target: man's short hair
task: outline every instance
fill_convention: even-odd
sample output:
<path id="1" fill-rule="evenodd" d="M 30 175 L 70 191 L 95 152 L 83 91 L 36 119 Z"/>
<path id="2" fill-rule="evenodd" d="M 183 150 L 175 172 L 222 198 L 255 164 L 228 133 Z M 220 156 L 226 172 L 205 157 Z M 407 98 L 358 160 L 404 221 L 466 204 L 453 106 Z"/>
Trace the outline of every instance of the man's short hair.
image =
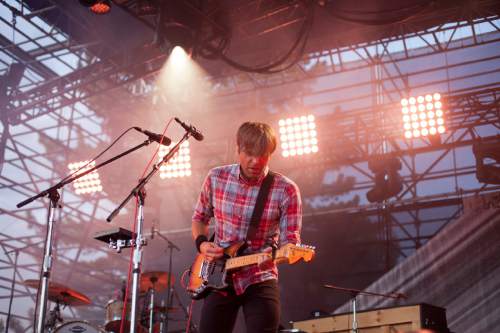
<path id="1" fill-rule="evenodd" d="M 275 132 L 268 124 L 257 122 L 244 122 L 239 128 L 237 132 L 237 144 L 240 150 L 241 150 L 248 154 L 255 156 L 262 156 L 266 154 L 271 154 L 275 151 L 277 143 Z"/>

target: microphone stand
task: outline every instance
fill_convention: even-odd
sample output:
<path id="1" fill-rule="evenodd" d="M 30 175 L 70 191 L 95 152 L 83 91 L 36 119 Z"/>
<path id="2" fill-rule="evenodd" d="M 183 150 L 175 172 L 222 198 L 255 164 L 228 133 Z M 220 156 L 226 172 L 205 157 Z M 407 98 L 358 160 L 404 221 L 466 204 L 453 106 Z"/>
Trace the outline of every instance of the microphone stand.
<path id="1" fill-rule="evenodd" d="M 351 301 L 353 316 L 351 333 L 358 333 L 357 312 L 357 295 L 363 295 L 376 296 L 390 298 L 399 299 L 406 298 L 405 294 L 399 293 L 384 294 L 371 292 L 348 288 L 339 287 L 334 285 L 325 284 L 323 287 L 336 290 L 338 291 L 350 293 L 352 297 Z"/>
<path id="2" fill-rule="evenodd" d="M 188 139 L 191 133 L 186 132 L 180 141 L 165 155 L 161 161 L 154 165 L 152 169 L 144 178 L 140 179 L 138 184 L 134 187 L 130 193 L 114 211 L 106 219 L 109 223 L 129 201 L 134 196 L 138 198 L 139 206 L 137 212 L 137 222 L 136 239 L 133 245 L 133 265 L 132 302 L 130 320 L 130 333 L 136 333 L 137 302 L 139 294 L 138 291 L 138 287 L 140 278 L 142 261 L 142 248 L 145 244 L 145 240 L 142 235 L 143 231 L 144 215 L 144 188 L 154 174 L 156 174 L 162 165 L 170 160 L 178 151 L 182 143 Z"/>
<path id="3" fill-rule="evenodd" d="M 149 139 L 142 143 L 114 157 L 95 166 L 90 169 L 72 176 L 70 178 L 61 181 L 55 185 L 17 204 L 17 208 L 20 208 L 39 198 L 47 196 L 50 200 L 47 217 L 47 231 L 45 241 L 45 249 L 40 280 L 41 287 L 40 296 L 37 303 L 38 313 L 35 328 L 36 333 L 44 333 L 45 317 L 47 309 L 48 293 L 49 279 L 50 279 L 52 264 L 52 252 L 53 232 L 55 221 L 55 212 L 56 208 L 60 208 L 59 202 L 60 196 L 58 190 L 70 183 L 98 169 L 103 166 L 108 164 L 144 146 L 146 146 L 153 141 Z"/>
<path id="4" fill-rule="evenodd" d="M 173 251 L 175 248 L 178 252 L 179 251 L 181 250 L 172 242 L 165 236 L 160 233 L 161 232 L 156 231 L 156 234 L 161 238 L 166 241 L 168 245 L 167 250 L 168 252 L 169 250 L 169 264 L 168 268 L 167 287 L 167 306 L 166 304 L 167 314 L 164 320 L 164 331 L 163 331 L 159 333 L 168 332 L 168 327 L 169 321 L 168 310 L 171 306 L 172 302 L 171 283 L 172 265 L 172 259 Z"/>
<path id="5" fill-rule="evenodd" d="M 175 289 L 174 288 L 172 293 L 174 297 L 175 296 L 176 299 L 183 311 L 185 316 L 189 321 L 189 314 L 188 309 L 189 307 L 186 308 L 184 305 Z M 191 333 L 195 333 L 197 332 L 197 328 L 195 324 L 191 321 L 189 327 L 189 332 Z"/>

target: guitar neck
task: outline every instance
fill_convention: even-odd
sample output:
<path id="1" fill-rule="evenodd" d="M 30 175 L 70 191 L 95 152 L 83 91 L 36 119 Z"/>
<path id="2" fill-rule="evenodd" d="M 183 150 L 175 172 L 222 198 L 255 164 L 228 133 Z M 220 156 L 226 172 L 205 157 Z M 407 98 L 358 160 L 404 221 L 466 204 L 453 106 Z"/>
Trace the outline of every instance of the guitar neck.
<path id="1" fill-rule="evenodd" d="M 239 257 L 231 258 L 226 261 L 225 268 L 227 270 L 234 269 L 254 264 L 257 264 L 265 258 L 265 256 L 269 256 L 267 254 L 259 253 L 255 254 L 247 255 Z"/>
<path id="2" fill-rule="evenodd" d="M 255 254 L 247 255 L 228 259 L 226 262 L 225 267 L 226 270 L 234 269 L 254 264 L 258 264 L 262 262 L 271 257 L 271 253 L 257 253 Z M 282 249 L 277 249 L 275 257 L 276 257 L 275 262 L 280 263 L 287 260 L 283 258 Z"/>

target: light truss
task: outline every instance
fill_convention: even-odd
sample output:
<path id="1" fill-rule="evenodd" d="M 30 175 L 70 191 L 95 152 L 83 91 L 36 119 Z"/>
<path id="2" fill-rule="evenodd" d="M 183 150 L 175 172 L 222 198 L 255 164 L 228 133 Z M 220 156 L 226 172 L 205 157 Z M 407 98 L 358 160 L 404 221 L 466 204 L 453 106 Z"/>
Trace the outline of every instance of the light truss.
<path id="1" fill-rule="evenodd" d="M 498 15 L 469 21 L 463 21 L 452 24 L 447 24 L 408 34 L 329 50 L 308 55 L 304 60 L 298 63 L 296 68 L 277 75 L 268 76 L 252 74 L 218 77 L 212 78 L 212 84 L 215 88 L 218 96 L 247 93 L 255 90 L 276 87 L 292 82 L 313 80 L 336 73 L 344 73 L 378 65 L 388 74 L 387 66 L 394 66 L 399 75 L 391 75 L 390 80 L 393 84 L 404 79 L 406 75 L 397 68 L 397 62 L 456 50 L 490 44 L 500 41 L 496 33 L 479 35 L 475 33 L 477 28 L 488 26 L 496 32 L 500 31 L 498 24 Z M 152 49 L 141 58 L 139 53 L 133 64 L 116 62 L 106 64 L 98 62 L 81 70 L 27 91 L 20 95 L 9 109 L 9 118 L 16 123 L 51 112 L 60 108 L 89 98 L 122 86 L 130 85 L 142 78 L 146 78 L 158 72 L 165 60 L 165 55 Z M 474 32 L 473 37 L 464 41 L 462 37 L 464 28 Z M 405 96 L 403 89 L 409 89 L 403 81 L 399 99 Z M 421 49 L 414 53 L 409 45 L 421 45 Z M 314 70 L 315 65 L 321 67 L 320 71 Z M 249 80 L 242 80 L 246 75 Z M 402 51 L 395 54 L 394 50 Z M 154 89 L 145 89 L 149 92 Z M 445 37 L 439 37 L 441 33 Z"/>
<path id="2" fill-rule="evenodd" d="M 372 154 L 387 153 L 400 157 L 404 164 L 404 189 L 397 199 L 387 202 L 384 207 L 362 203 L 345 207 L 306 207 L 305 218 L 341 213 L 365 214 L 381 224 L 379 239 L 391 247 L 398 243 L 400 259 L 412 253 L 460 213 L 463 196 L 500 190 L 497 186 L 477 184 L 467 189 L 447 189 L 431 195 L 426 190 L 429 182 L 462 177 L 474 177 L 475 168 L 471 161 L 465 165 L 439 166 L 441 160 L 452 159 L 458 149 L 471 147 L 483 128 L 493 129 L 499 126 L 499 80 L 443 92 L 447 99 L 449 131 L 438 146 L 425 140 L 409 143 L 401 139 L 387 115 L 410 90 L 418 90 L 434 85 L 446 84 L 498 74 L 498 66 L 451 78 L 445 77 L 422 83 L 414 83 L 411 78 L 431 73 L 494 63 L 498 64 L 500 54 L 478 55 L 453 64 L 437 64 L 424 68 L 401 69 L 404 62 L 457 51 L 498 45 L 500 41 L 498 16 L 486 16 L 480 19 L 461 21 L 369 42 L 325 50 L 311 54 L 289 71 L 271 76 L 241 73 L 211 78 L 216 98 L 225 101 L 267 91 L 285 90 L 292 84 L 313 84 L 317 81 L 362 70 L 372 74 L 368 79 L 304 92 L 298 98 L 312 110 L 334 110 L 336 105 L 348 105 L 338 114 L 317 116 L 318 122 L 333 125 L 322 141 L 331 143 L 321 147 L 322 154 L 308 161 L 309 175 L 301 175 L 304 165 L 287 160 L 286 168 L 304 187 L 305 199 L 320 196 L 332 198 L 338 194 L 338 189 L 325 187 L 312 193 L 307 187 L 310 177 L 333 168 L 347 168 L 359 178 L 351 189 L 352 193 L 361 195 L 374 184 L 365 164 Z M 38 43 L 38 48 L 30 51 L 4 37 L 0 37 L 1 48 L 13 61 L 28 63 L 30 79 L 14 97 L 7 109 L 8 126 L 2 129 L 2 135 L 7 135 L 6 156 L 2 164 L 17 175 L 0 173 L 0 192 L 24 199 L 64 176 L 46 156 L 60 156 L 63 166 L 68 160 L 76 137 L 87 141 L 90 146 L 96 147 L 109 141 L 106 135 L 89 130 L 83 123 L 90 120 L 98 128 L 102 122 L 92 109 L 89 100 L 96 96 L 132 91 L 139 78 L 150 80 L 163 64 L 166 55 L 152 49 L 131 64 L 121 59 L 102 59 L 85 49 L 99 44 L 98 40 L 92 43 L 80 44 L 70 39 L 47 46 L 40 45 L 39 38 L 27 41 Z M 97 228 L 92 222 L 110 210 L 109 197 L 98 194 L 84 200 L 68 192 L 63 194 L 66 204 L 58 219 L 64 221 L 59 230 L 62 241 L 57 244 L 61 273 L 67 280 L 91 272 L 90 290 L 82 290 L 96 299 L 95 313 L 108 300 L 104 291 L 113 287 L 126 265 L 126 258 L 119 259 L 110 264 L 99 259 L 94 262 L 87 258 L 88 251 L 101 259 L 110 253 L 99 244 L 81 242 L 83 238 L 90 239 Z M 32 231 L 18 236 L 10 230 L 0 232 L 0 246 L 3 251 L 30 246 L 22 251 L 23 262 L 14 272 L 17 282 L 30 278 L 37 278 L 40 265 L 41 241 L 44 230 L 45 206 L 41 203 L 17 211 L 11 206 L 0 206 L 2 220 L 15 221 L 17 227 Z M 61 57 L 59 52 L 68 49 L 68 45 L 82 50 L 75 53 L 81 64 L 70 73 L 60 76 L 40 61 L 40 56 L 48 59 Z M 306 102 L 314 96 L 342 93 L 345 88 L 359 89 L 355 96 L 347 96 L 333 100 Z M 42 153 L 25 140 L 28 133 L 35 133 L 38 139 L 50 144 L 50 154 Z M 33 291 L 17 284 L 15 292 L 15 300 L 33 301 Z M 0 301 L 8 298 L 11 273 L 0 278 Z M 425 216 L 426 210 L 440 207 L 451 208 L 448 214 L 435 218 Z M 12 256 L 0 256 L 0 271 L 11 272 L 13 267 Z M 298 96 L 279 95 L 273 99 L 263 99 L 262 103 L 286 103 Z M 432 153 L 428 164 L 423 170 L 418 168 L 419 159 Z M 16 314 L 29 331 L 31 318 L 25 314 Z M 208 166 L 220 164 L 221 159 L 212 155 L 205 158 Z M 230 102 L 221 112 L 237 109 Z M 365 99 L 368 103 L 352 106 L 353 101 Z M 380 131 L 373 131 L 372 122 L 380 123 Z M 76 235 L 67 225 L 77 226 L 80 233 Z M 62 32 L 51 31 L 43 35 L 48 38 Z M 432 225 L 432 233 L 424 233 L 424 226 Z M 492 29 L 487 33 L 478 33 L 486 25 Z M 468 29 L 472 34 L 464 38 L 461 32 Z M 199 167 L 192 172 L 204 173 L 207 169 Z M 226 162 L 233 160 L 227 147 Z M 5 69 L 8 63 L 0 61 L 0 70 Z M 51 5 L 46 10 L 59 10 L 58 6 Z M 388 250 L 387 263 L 393 262 Z M 154 89 L 146 88 L 146 97 Z M 373 91 L 365 92 L 366 85 Z"/>
<path id="3" fill-rule="evenodd" d="M 3 125 L 1 131 L 5 144 L 2 148 L 2 167 L 0 191 L 5 200 L 0 208 L 5 231 L 0 234 L 0 245 L 4 251 L 20 249 L 20 260 L 14 273 L 17 281 L 14 293 L 14 318 L 21 320 L 28 331 L 33 320 L 27 313 L 34 302 L 35 291 L 20 284 L 24 280 L 38 277 L 42 250 L 40 241 L 45 233 L 45 220 L 46 208 L 43 202 L 36 202 L 24 209 L 16 210 L 11 207 L 18 198 L 30 196 L 61 179 L 67 171 L 56 167 L 63 160 L 68 160 L 70 150 L 79 140 L 94 148 L 109 139 L 102 131 L 102 119 L 83 101 L 77 104 L 64 102 L 77 100 L 78 92 L 74 90 L 64 94 L 59 101 L 51 101 L 48 108 L 50 112 L 45 108 L 29 110 L 20 118 L 7 116 L 4 107 L 2 114 Z M 42 87 L 49 82 L 58 82 L 57 91 L 62 91 L 64 84 L 59 79 L 59 74 L 48 66 L 56 61 L 70 67 L 75 80 L 92 58 L 83 46 L 71 41 L 64 33 L 43 23 L 34 12 L 17 17 L 17 24 L 12 26 L 15 38 L 0 37 L 1 48 L 0 71 L 13 62 L 25 63 L 28 67 L 24 80 L 11 103 L 34 87 Z M 56 275 L 64 274 L 69 279 L 73 275 L 90 277 L 98 285 L 112 285 L 113 276 L 122 271 L 121 265 L 126 265 L 126 261 L 116 260 L 114 265 L 102 265 L 102 276 L 96 268 L 99 264 L 88 260 L 88 252 L 92 250 L 97 260 L 109 254 L 101 245 L 92 242 L 85 244 L 96 230 L 93 222 L 109 208 L 109 199 L 104 195 L 97 195 L 85 199 L 68 192 L 62 192 L 64 209 L 58 213 L 57 233 L 59 238 L 72 244 L 70 248 L 57 241 L 59 250 L 55 252 L 60 259 L 61 265 L 71 269 L 65 273 L 66 268 L 58 266 Z M 0 283 L 1 314 L 5 315 L 8 307 L 3 307 L 10 295 L 5 288 L 11 289 L 6 276 Z M 13 269 L 13 254 L 5 255 L 3 250 L 0 259 L 0 270 L 7 272 Z M 39 28 L 40 36 L 32 38 L 19 28 L 28 26 Z M 0 20 L 6 24 L 10 23 L 4 15 L 8 14 L 2 1 L 2 14 Z M 69 53 L 76 58 L 75 67 L 64 60 Z M 73 228 L 82 229 L 79 235 L 72 234 Z M 40 42 L 51 39 L 53 44 L 49 45 Z M 22 2 L 10 1 L 17 8 Z M 52 5 L 47 11 L 60 10 Z M 107 297 L 103 296 L 100 302 L 107 302 Z M 56 102 L 59 108 L 50 108 Z M 77 314 L 70 310 L 71 317 Z"/>
<path id="4" fill-rule="evenodd" d="M 218 89 L 219 94 L 226 95 L 245 93 L 259 89 L 278 87 L 291 82 L 304 81 L 310 81 L 336 73 L 347 73 L 376 65 L 397 67 L 397 62 L 423 57 L 434 54 L 439 54 L 455 50 L 496 43 L 500 40 L 497 33 L 500 31 L 499 16 L 495 15 L 470 21 L 463 21 L 445 24 L 423 30 L 373 41 L 335 48 L 309 54 L 305 59 L 297 64 L 295 68 L 277 75 L 270 76 L 253 74 L 247 74 L 247 79 L 240 74 L 213 78 L 213 83 Z M 477 35 L 477 27 L 482 28 L 488 27 L 496 33 L 481 35 Z M 402 79 L 406 74 L 394 68 L 399 75 L 391 75 L 392 80 Z M 463 41 L 464 31 L 474 32 L 471 39 Z M 399 98 L 405 97 L 403 89 Z M 414 52 L 416 47 L 419 52 Z"/>

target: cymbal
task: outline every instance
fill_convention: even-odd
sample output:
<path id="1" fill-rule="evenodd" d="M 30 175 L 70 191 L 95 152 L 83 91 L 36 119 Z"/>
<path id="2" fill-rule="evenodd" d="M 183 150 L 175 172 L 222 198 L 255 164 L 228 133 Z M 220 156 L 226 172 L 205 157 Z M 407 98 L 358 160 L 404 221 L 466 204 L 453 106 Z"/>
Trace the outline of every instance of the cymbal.
<path id="1" fill-rule="evenodd" d="M 155 292 L 160 292 L 166 289 L 168 281 L 168 277 L 170 274 L 170 285 L 173 286 L 174 282 L 174 276 L 168 272 L 158 271 L 152 271 L 150 272 L 146 272 L 142 273 L 140 281 L 140 292 L 143 293 L 147 292 L 150 288 L 154 288 Z"/>
<path id="2" fill-rule="evenodd" d="M 54 282 L 49 282 L 48 293 L 48 299 L 54 302 L 57 302 L 61 304 L 72 306 L 78 306 L 87 305 L 91 304 L 91 300 L 87 296 L 61 284 Z M 39 288 L 39 279 L 30 279 L 23 282 L 22 284 L 28 287 L 33 288 Z"/>

